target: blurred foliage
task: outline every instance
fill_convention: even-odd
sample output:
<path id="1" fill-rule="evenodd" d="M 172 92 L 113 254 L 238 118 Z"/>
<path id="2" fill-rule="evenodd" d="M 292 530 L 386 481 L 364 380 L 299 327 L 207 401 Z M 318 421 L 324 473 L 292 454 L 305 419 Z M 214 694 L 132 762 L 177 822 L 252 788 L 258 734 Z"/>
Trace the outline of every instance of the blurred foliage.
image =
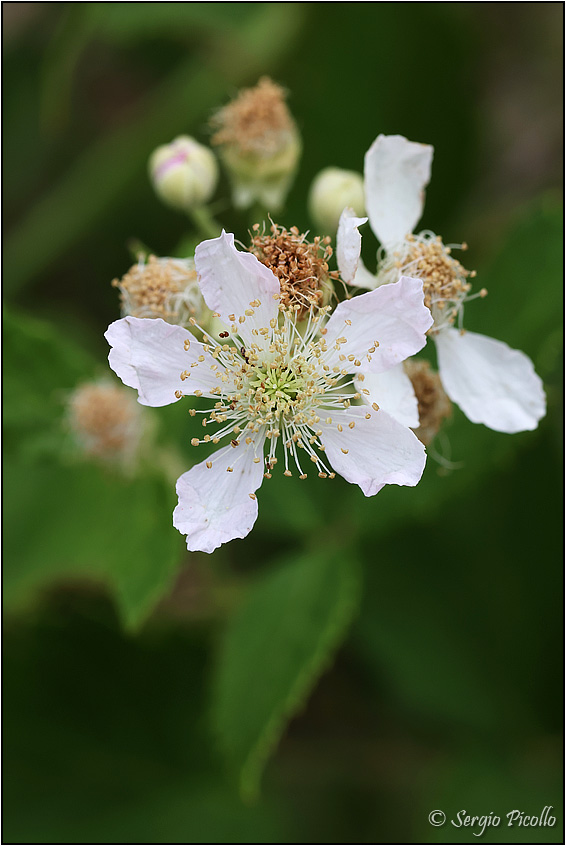
<path id="1" fill-rule="evenodd" d="M 261 578 L 250 592 L 228 629 L 217 673 L 214 720 L 222 744 L 238 769 L 240 788 L 244 797 L 256 798 L 262 769 L 269 754 L 281 735 L 287 718 L 301 706 L 318 677 L 327 666 L 336 646 L 340 643 L 357 604 L 359 589 L 358 564 L 347 549 L 331 549 L 319 542 L 314 553 L 292 560 Z"/>
<path id="2" fill-rule="evenodd" d="M 430 810 L 503 815 L 515 807 L 536 815 L 552 804 L 558 821 L 555 829 L 487 829 L 482 842 L 557 842 L 562 823 L 560 753 L 560 580 L 562 528 L 562 210 L 556 186 L 561 164 L 561 112 L 555 83 L 562 59 L 558 4 L 69 3 L 5 5 L 5 291 L 9 300 L 4 319 L 5 555 L 5 824 L 5 842 L 477 842 L 471 829 L 429 826 Z M 110 280 L 128 269 L 132 237 L 166 256 L 197 239 L 187 219 L 159 205 L 147 181 L 146 162 L 154 146 L 186 132 L 206 142 L 209 115 L 237 90 L 267 72 L 284 85 L 304 140 L 303 162 L 280 223 L 307 229 L 306 192 L 317 170 L 330 165 L 362 170 L 364 153 L 379 131 L 435 144 L 435 158 L 422 225 L 471 246 L 464 258 L 490 295 L 466 308 L 466 325 L 528 352 L 548 389 L 548 413 L 538 430 L 509 437 L 469 423 L 458 410 L 432 448 L 423 480 L 415 489 L 387 488 L 370 500 L 344 481 L 274 477 L 259 491 L 260 517 L 251 535 L 209 556 L 187 554 L 171 523 L 175 477 L 193 463 L 191 420 L 183 403 L 152 411 L 156 443 L 132 477 L 80 459 L 64 420 L 72 388 L 108 373 L 103 330 L 119 313 Z M 243 242 L 252 219 L 229 209 L 228 184 L 222 181 L 213 211 Z M 368 236 L 363 247 L 371 267 L 376 245 Z"/>

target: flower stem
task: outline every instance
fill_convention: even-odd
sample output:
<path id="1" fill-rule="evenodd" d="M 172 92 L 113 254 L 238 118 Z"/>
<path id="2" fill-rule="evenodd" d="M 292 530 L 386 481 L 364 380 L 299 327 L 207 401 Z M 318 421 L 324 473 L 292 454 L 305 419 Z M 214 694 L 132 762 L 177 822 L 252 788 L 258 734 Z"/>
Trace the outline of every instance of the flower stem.
<path id="1" fill-rule="evenodd" d="M 206 238 L 216 238 L 221 234 L 222 228 L 212 215 L 209 208 L 205 206 L 201 206 L 190 210 L 188 214 L 199 234 Z"/>

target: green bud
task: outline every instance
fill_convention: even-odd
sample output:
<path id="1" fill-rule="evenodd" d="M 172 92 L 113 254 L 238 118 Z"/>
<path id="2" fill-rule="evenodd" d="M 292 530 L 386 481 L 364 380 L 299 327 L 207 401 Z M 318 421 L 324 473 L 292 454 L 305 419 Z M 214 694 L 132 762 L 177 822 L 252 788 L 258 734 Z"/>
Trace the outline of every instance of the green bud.
<path id="1" fill-rule="evenodd" d="M 332 167 L 328 167 L 319 172 L 313 181 L 309 194 L 309 208 L 310 214 L 319 231 L 336 233 L 340 216 L 345 207 L 349 207 L 353 209 L 357 216 L 364 216 L 365 210 L 363 179 L 362 175 L 356 172 Z"/>
<path id="2" fill-rule="evenodd" d="M 185 211 L 201 206 L 210 200 L 215 190 L 218 179 L 218 164 L 212 151 L 188 136 L 180 136 L 171 143 L 158 147 L 151 156 L 149 163 L 150 178 L 157 194 L 167 205 Z"/>

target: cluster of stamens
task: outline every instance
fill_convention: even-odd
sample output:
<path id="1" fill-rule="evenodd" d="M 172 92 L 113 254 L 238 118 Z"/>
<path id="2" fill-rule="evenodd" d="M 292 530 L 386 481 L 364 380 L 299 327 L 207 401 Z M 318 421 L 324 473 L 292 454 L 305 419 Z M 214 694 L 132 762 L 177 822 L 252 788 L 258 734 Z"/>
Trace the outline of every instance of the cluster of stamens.
<path id="1" fill-rule="evenodd" d="M 280 303 L 278 316 L 271 319 L 269 326 L 251 330 L 257 341 L 244 346 L 238 331 L 237 315 L 229 315 L 230 331 L 220 333 L 222 342 L 231 336 L 232 343 L 218 343 L 204 332 L 204 352 L 181 375 L 181 379 L 190 381 L 195 368 L 203 367 L 211 370 L 218 383 L 205 394 L 217 400 L 213 407 L 202 411 L 190 408 L 190 415 L 203 414 L 202 427 L 215 426 L 214 433 L 190 440 L 193 446 L 205 443 L 217 444 L 227 436 L 235 449 L 243 443 L 257 451 L 253 460 L 256 464 L 265 461 L 265 478 L 271 478 L 271 471 L 278 461 L 276 454 L 278 441 L 284 446 L 284 475 L 291 476 L 290 463 L 294 463 L 301 479 L 307 478 L 300 455 L 314 464 L 321 478 L 335 478 L 325 461 L 320 423 L 333 424 L 332 413 L 346 410 L 362 396 L 353 387 L 352 369 L 344 366 L 348 357 L 357 368 L 362 363 L 351 356 L 339 355 L 340 366 L 326 364 L 327 353 L 340 350 L 347 341 L 345 337 L 338 338 L 330 350 L 324 338 L 327 307 L 310 310 L 306 327 L 297 328 L 297 316 Z M 253 315 L 261 303 L 257 300 L 250 302 L 246 315 Z M 257 454 L 266 438 L 269 444 L 266 457 Z M 245 451 L 241 449 L 228 469 L 230 473 Z M 346 426 L 353 430 L 356 422 L 341 414 Z M 205 464 L 212 469 L 215 459 L 214 454 Z M 191 350 L 191 341 L 187 338 L 184 349 Z M 190 392 L 198 397 L 204 394 L 198 389 Z M 342 423 L 334 422 L 339 432 L 343 431 Z M 178 398 L 184 395 L 182 391 L 177 391 Z"/>
<path id="2" fill-rule="evenodd" d="M 219 110 L 212 119 L 211 124 L 218 129 L 211 139 L 212 144 L 234 146 L 243 154 L 257 154 L 267 156 L 275 155 L 287 144 L 289 136 L 296 132 L 294 122 L 285 103 L 285 90 L 267 77 L 262 77 L 255 87 L 241 90 L 234 100 Z"/>
<path id="3" fill-rule="evenodd" d="M 483 297 L 488 293 L 485 289 L 470 297 L 471 284 L 467 280 L 475 277 L 476 272 L 467 270 L 459 261 L 452 257 L 452 248 L 467 250 L 467 244 L 446 246 L 441 238 L 430 232 L 423 232 L 416 235 L 408 235 L 401 247 L 383 257 L 378 266 L 378 276 L 381 282 L 396 281 L 401 274 L 422 279 L 425 305 L 430 309 L 435 322 L 429 332 L 433 333 L 454 324 L 456 317 L 461 314 L 463 303 L 478 296 Z"/>
<path id="4" fill-rule="evenodd" d="M 419 427 L 414 432 L 425 446 L 430 444 L 440 429 L 444 421 L 450 417 L 452 413 L 451 403 L 443 388 L 439 375 L 434 371 L 426 360 L 414 360 L 408 359 L 403 365 L 411 381 L 418 403 Z"/>
<path id="5" fill-rule="evenodd" d="M 121 311 L 123 316 L 129 315 L 140 318 L 161 318 L 167 322 L 188 327 L 191 316 L 201 320 L 205 306 L 198 284 L 196 272 L 192 261 L 167 258 L 158 258 L 151 254 L 145 261 L 142 257 L 122 278 L 113 280 L 112 285 L 120 289 L 121 299 Z"/>
<path id="6" fill-rule="evenodd" d="M 311 308 L 319 308 L 328 300 L 333 290 L 332 281 L 339 279 L 338 272 L 329 270 L 328 263 L 333 253 L 329 237 L 315 237 L 313 242 L 307 241 L 307 234 L 301 234 L 296 226 L 289 230 L 272 223 L 270 227 L 270 235 L 260 231 L 260 225 L 256 223 L 253 227 L 250 250 L 259 260 L 273 272 L 280 282 L 281 290 L 281 305 L 296 312 L 300 321 Z"/>

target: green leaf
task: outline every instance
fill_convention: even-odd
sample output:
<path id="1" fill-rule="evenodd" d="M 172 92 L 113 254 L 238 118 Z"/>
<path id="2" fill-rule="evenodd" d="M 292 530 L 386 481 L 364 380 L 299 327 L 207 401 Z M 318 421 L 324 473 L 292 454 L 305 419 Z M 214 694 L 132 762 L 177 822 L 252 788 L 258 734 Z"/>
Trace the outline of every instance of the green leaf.
<path id="1" fill-rule="evenodd" d="M 264 801 L 256 808 L 245 807 L 224 779 L 205 726 L 206 680 L 210 649 L 206 630 L 172 624 L 149 626 L 134 639 L 121 630 L 109 605 L 96 591 L 54 591 L 33 615 L 5 628 L 4 679 L 9 690 L 4 702 L 6 720 L 10 727 L 3 750 L 11 778 L 4 797 L 4 839 L 14 843 L 112 843 L 118 840 L 125 843 L 254 843 L 297 842 L 299 835 L 291 813 L 281 813 L 281 799 Z"/>
<path id="2" fill-rule="evenodd" d="M 215 680 L 213 719 L 222 747 L 237 770 L 240 790 L 244 798 L 253 799 L 258 795 L 261 774 L 267 759 L 282 735 L 286 722 L 303 704 L 340 643 L 357 607 L 360 584 L 357 561 L 340 550 L 326 551 L 303 556 L 267 574 L 254 587 L 230 624 L 226 633 Z"/>
<path id="3" fill-rule="evenodd" d="M 171 515 L 174 505 L 174 487 L 158 477 L 125 479 L 90 465 L 66 467 L 43 462 L 33 466 L 13 458 L 6 458 L 4 469 L 4 483 L 10 494 L 6 504 L 4 590 L 5 608 L 16 610 L 33 599 L 39 590 L 58 580 L 78 577 L 102 580 L 112 586 L 125 626 L 134 629 L 141 623 L 170 586 L 177 572 L 181 551 L 181 538 L 171 525 Z"/>
<path id="4" fill-rule="evenodd" d="M 92 359 L 52 325 L 20 314 L 7 313 L 4 317 L 5 381 L 4 385 L 6 449 L 3 481 L 10 492 L 6 505 L 5 544 L 5 607 L 18 608 L 30 601 L 40 589 L 61 578 L 86 577 L 102 579 L 113 587 L 126 627 L 138 626 L 172 583 L 179 563 L 182 540 L 170 523 L 175 502 L 174 485 L 151 469 L 131 479 L 87 463 L 69 464 L 72 444 L 64 425 L 65 401 L 71 390 L 91 376 L 95 369 Z"/>
<path id="5" fill-rule="evenodd" d="M 78 382 L 91 376 L 94 370 L 94 361 L 79 347 L 71 342 L 49 324 L 26 315 L 5 310 L 3 317 L 4 361 L 4 425 L 10 434 L 16 433 L 21 444 L 26 435 L 33 438 L 40 437 L 44 438 L 48 432 L 57 440 L 57 429 L 61 437 L 62 429 L 60 423 L 66 395 Z"/>
<path id="6" fill-rule="evenodd" d="M 211 48 L 204 58 L 191 58 L 177 68 L 140 103 L 135 118 L 94 141 L 49 191 L 35 202 L 25 217 L 10 233 L 6 241 L 4 276 L 5 289 L 13 292 L 41 274 L 68 249 L 87 234 L 91 226 L 130 189 L 135 180 L 146 179 L 146 162 L 153 148 L 176 134 L 194 130 L 210 112 L 211 108 L 225 100 L 229 91 L 274 67 L 292 43 L 304 15 L 299 4 L 295 4 L 291 15 L 286 4 L 257 4 L 257 10 L 236 32 L 219 30 Z M 106 11 L 93 9 L 94 13 L 106 16 Z"/>

